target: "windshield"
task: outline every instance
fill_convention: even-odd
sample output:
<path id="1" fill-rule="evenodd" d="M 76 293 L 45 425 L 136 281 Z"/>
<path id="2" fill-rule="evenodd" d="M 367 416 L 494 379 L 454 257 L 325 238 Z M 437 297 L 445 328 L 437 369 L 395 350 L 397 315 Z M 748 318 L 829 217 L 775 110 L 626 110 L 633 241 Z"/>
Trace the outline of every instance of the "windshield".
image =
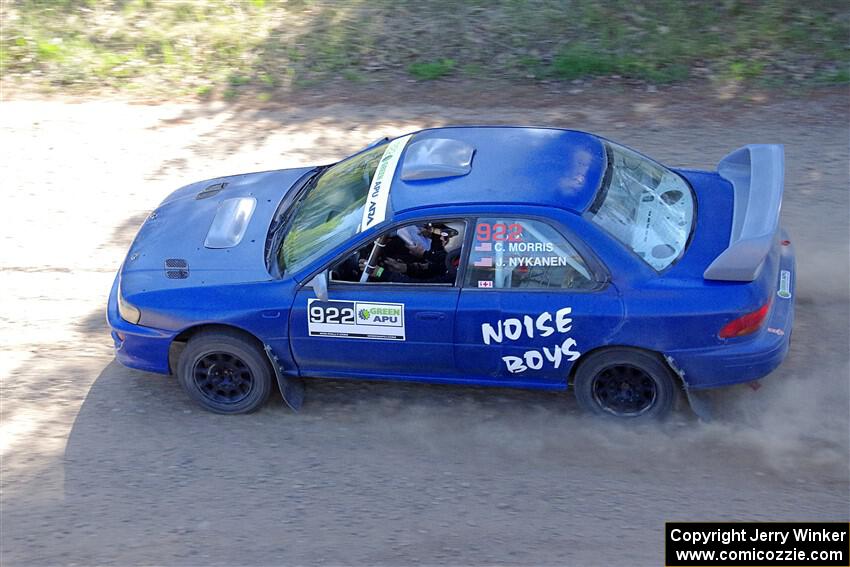
<path id="1" fill-rule="evenodd" d="M 302 268 L 312 260 L 353 236 L 358 230 L 361 221 L 363 208 L 372 179 L 385 148 L 381 145 L 334 165 L 323 172 L 307 191 L 305 195 L 297 205 L 286 234 L 278 251 L 278 261 L 283 275 L 290 274 Z"/>
<path id="2" fill-rule="evenodd" d="M 600 193 L 590 211 L 594 222 L 627 246 L 657 271 L 663 270 L 680 258 L 687 244 L 693 224 L 695 208 L 693 195 L 689 186 L 679 175 L 639 154 L 629 149 L 609 142 L 605 142 L 608 166 Z"/>

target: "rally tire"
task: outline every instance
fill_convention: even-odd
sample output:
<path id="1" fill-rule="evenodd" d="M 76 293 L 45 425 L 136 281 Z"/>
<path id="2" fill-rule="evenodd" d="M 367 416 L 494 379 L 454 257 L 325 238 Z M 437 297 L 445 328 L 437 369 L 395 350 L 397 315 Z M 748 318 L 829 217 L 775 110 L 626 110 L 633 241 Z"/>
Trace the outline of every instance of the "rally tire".
<path id="1" fill-rule="evenodd" d="M 674 377 L 670 369 L 657 354 L 630 348 L 611 348 L 591 354 L 581 361 L 574 378 L 575 396 L 580 407 L 589 413 L 613 418 L 646 420 L 663 419 L 671 412 L 675 398 Z"/>
<path id="2" fill-rule="evenodd" d="M 209 411 L 222 414 L 236 414 L 254 412 L 266 402 L 272 389 L 273 372 L 266 354 L 252 338 L 236 331 L 218 330 L 198 333 L 190 339 L 178 362 L 177 375 L 181 386 L 190 398 Z"/>

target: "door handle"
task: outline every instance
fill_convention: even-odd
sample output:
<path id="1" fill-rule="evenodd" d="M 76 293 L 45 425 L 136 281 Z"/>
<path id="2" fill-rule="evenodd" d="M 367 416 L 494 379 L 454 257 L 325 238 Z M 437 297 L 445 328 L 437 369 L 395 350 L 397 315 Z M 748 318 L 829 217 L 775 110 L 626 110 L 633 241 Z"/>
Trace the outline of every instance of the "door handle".
<path id="1" fill-rule="evenodd" d="M 416 314 L 416 319 L 423 320 L 442 320 L 446 318 L 445 313 L 433 311 L 424 311 Z"/>

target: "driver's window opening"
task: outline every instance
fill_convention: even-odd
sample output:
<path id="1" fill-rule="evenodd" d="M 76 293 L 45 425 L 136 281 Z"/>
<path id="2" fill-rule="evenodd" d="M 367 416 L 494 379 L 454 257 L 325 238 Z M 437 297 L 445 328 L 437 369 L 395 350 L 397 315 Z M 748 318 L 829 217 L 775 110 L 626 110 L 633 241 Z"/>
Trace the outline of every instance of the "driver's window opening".
<path id="1" fill-rule="evenodd" d="M 455 285 L 461 257 L 465 223 L 461 221 L 432 221 L 405 225 L 387 232 L 335 264 L 331 270 L 331 280 L 340 282 Z"/>

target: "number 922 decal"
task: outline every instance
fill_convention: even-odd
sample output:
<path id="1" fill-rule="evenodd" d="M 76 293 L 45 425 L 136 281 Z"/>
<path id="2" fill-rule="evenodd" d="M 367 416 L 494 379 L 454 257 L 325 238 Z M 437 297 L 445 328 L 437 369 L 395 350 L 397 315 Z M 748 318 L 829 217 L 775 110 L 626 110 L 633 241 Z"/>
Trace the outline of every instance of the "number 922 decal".
<path id="1" fill-rule="evenodd" d="M 309 336 L 317 336 L 387 340 L 405 340 L 404 305 L 399 303 L 380 303 L 353 301 L 347 301 L 308 299 L 307 311 Z"/>

